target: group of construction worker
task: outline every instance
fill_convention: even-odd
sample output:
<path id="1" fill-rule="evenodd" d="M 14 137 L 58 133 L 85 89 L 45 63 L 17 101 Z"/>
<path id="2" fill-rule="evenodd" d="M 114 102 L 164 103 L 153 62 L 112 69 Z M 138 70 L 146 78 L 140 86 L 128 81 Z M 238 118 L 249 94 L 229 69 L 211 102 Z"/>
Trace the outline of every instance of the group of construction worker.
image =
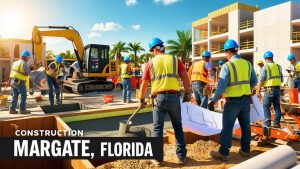
<path id="1" fill-rule="evenodd" d="M 210 101 L 207 88 L 212 80 L 213 69 L 209 62 L 212 54 L 208 51 L 203 51 L 201 59 L 194 62 L 189 69 L 188 74 L 181 60 L 171 55 L 165 53 L 164 42 L 158 38 L 153 38 L 149 45 L 150 52 L 155 56 L 145 66 L 142 82 L 140 89 L 140 107 L 145 106 L 148 83 L 151 83 L 151 96 L 153 100 L 153 123 L 154 127 L 153 132 L 153 137 L 163 137 L 164 119 L 167 112 L 170 117 L 174 130 L 177 147 L 176 152 L 178 159 L 178 164 L 185 164 L 187 151 L 185 146 L 184 135 L 181 121 L 180 94 L 179 77 L 183 83 L 184 91 L 182 102 L 191 102 L 191 92 L 194 93 L 196 104 L 204 108 L 214 111 L 215 105 L 222 96 L 226 101 L 223 112 L 222 121 L 222 130 L 220 136 L 220 147 L 218 151 L 211 151 L 210 154 L 213 158 L 224 161 L 229 160 L 229 154 L 232 143 L 232 132 L 236 119 L 239 121 L 242 133 L 240 144 L 239 154 L 244 157 L 250 157 L 250 151 L 251 132 L 250 123 L 250 105 L 252 101 L 251 96 L 255 94 L 261 98 L 261 88 L 264 91 L 263 100 L 264 119 L 263 126 L 267 128 L 271 128 L 271 117 L 270 108 L 272 104 L 275 110 L 275 118 L 273 123 L 273 127 L 280 128 L 280 119 L 281 115 L 280 108 L 280 87 L 283 80 L 282 67 L 273 61 L 274 54 L 270 51 L 265 52 L 263 56 L 266 63 L 261 66 L 261 71 L 258 79 L 252 64 L 248 61 L 242 58 L 238 53 L 239 45 L 232 39 L 227 40 L 224 44 L 224 50 L 228 61 L 219 61 L 218 83 L 213 96 Z M 288 59 L 291 63 L 289 71 L 291 78 L 292 87 L 300 87 L 300 63 L 296 61 L 294 54 L 289 54 Z M 164 161 L 151 160 L 157 166 L 162 166 Z"/>
<path id="2" fill-rule="evenodd" d="M 187 152 L 181 120 L 180 85 L 179 79 L 181 79 L 184 88 L 184 92 L 182 102 L 190 102 L 192 92 L 194 93 L 195 99 L 198 106 L 214 111 L 214 107 L 220 98 L 224 97 L 226 101 L 223 112 L 222 121 L 222 130 L 220 136 L 220 147 L 218 151 L 210 151 L 212 157 L 220 160 L 227 161 L 232 143 L 232 129 L 237 118 L 239 121 L 242 133 L 239 152 L 240 155 L 246 157 L 250 156 L 250 143 L 251 139 L 250 118 L 250 111 L 251 95 L 255 94 L 261 98 L 261 88 L 264 92 L 263 98 L 263 107 L 265 119 L 263 125 L 267 128 L 271 128 L 271 118 L 270 107 L 273 105 L 275 112 L 275 118 L 273 123 L 273 127 L 280 128 L 280 87 L 283 80 L 282 67 L 273 61 L 274 54 L 270 51 L 265 52 L 263 56 L 266 64 L 260 63 L 261 69 L 259 81 L 252 65 L 249 61 L 242 58 L 238 53 L 239 45 L 232 39 L 227 40 L 224 44 L 224 49 L 228 62 L 219 61 L 218 83 L 213 96 L 210 101 L 207 88 L 212 80 L 212 72 L 213 68 L 209 62 L 212 54 L 208 51 L 204 51 L 200 60 L 195 61 L 189 69 L 189 76 L 184 65 L 180 59 L 174 56 L 165 53 L 164 42 L 158 38 L 153 38 L 149 43 L 149 50 L 154 56 L 145 66 L 140 87 L 140 107 L 146 106 L 146 97 L 148 84 L 151 83 L 151 93 L 153 116 L 153 137 L 163 137 L 164 121 L 167 112 L 172 122 L 174 130 L 177 147 L 176 152 L 178 159 L 178 164 L 185 164 Z M 18 100 L 20 94 L 20 114 L 27 114 L 31 112 L 26 109 L 26 89 L 25 82 L 30 74 L 28 65 L 26 64 L 31 54 L 27 51 L 21 52 L 21 59 L 13 63 L 10 78 L 10 82 L 12 89 L 12 99 L 9 112 L 12 114 L 17 114 L 16 108 Z M 59 86 L 62 82 L 58 77 L 61 68 L 64 74 L 66 72 L 62 63 L 63 60 L 61 56 L 57 56 L 53 62 L 48 67 L 46 71 L 49 90 L 49 97 L 50 105 L 54 105 L 54 99 L 53 90 L 56 96 L 56 102 L 59 103 L 59 96 L 60 88 Z M 123 100 L 126 104 L 131 102 L 131 91 L 132 87 L 131 80 L 132 70 L 130 67 L 130 58 L 126 56 L 124 60 L 125 63 L 121 65 L 121 75 L 123 87 Z M 300 62 L 296 61 L 295 56 L 291 54 L 287 56 L 291 64 L 288 71 L 291 77 L 291 87 L 300 89 Z M 163 161 L 152 160 L 156 166 L 163 166 Z"/>
<path id="3" fill-rule="evenodd" d="M 29 51 L 25 50 L 21 52 L 21 58 L 13 63 L 10 75 L 10 79 L 9 82 L 11 87 L 11 91 L 12 97 L 9 109 L 9 113 L 12 114 L 29 114 L 32 112 L 26 108 L 27 93 L 26 88 L 26 81 L 29 79 L 30 75 L 30 71 L 29 67 L 27 63 L 30 59 L 30 55 Z M 50 106 L 54 106 L 54 94 L 55 92 L 56 100 L 56 104 L 60 104 L 61 103 L 60 92 L 60 86 L 63 82 L 63 80 L 58 78 L 61 70 L 65 75 L 66 73 L 65 68 L 63 64 L 62 65 L 63 59 L 61 56 L 56 56 L 54 61 L 48 65 L 47 69 L 46 70 L 46 78 L 49 89 L 49 98 Z M 20 96 L 20 111 L 16 110 L 19 98 L 19 94 Z"/>

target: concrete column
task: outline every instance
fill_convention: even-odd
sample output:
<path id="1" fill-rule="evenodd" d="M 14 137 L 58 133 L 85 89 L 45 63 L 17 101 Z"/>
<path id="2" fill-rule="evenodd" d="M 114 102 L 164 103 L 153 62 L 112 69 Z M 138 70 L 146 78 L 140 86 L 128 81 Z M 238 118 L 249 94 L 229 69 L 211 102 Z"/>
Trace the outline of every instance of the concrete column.
<path id="1" fill-rule="evenodd" d="M 228 38 L 231 39 L 235 40 L 239 45 L 240 41 L 239 33 L 240 23 L 240 10 L 237 10 L 233 11 L 229 13 L 228 14 Z"/>
<path id="2" fill-rule="evenodd" d="M 211 45 L 210 41 L 211 31 L 211 19 L 209 19 L 207 25 L 208 23 L 208 35 L 207 48 L 208 51 L 211 51 Z"/>

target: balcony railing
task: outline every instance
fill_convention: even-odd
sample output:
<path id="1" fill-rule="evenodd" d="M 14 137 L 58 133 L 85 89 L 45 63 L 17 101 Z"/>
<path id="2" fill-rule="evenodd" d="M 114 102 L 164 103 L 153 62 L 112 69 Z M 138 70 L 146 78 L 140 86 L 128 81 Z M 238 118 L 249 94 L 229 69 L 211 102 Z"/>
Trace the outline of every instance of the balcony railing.
<path id="1" fill-rule="evenodd" d="M 250 49 L 254 48 L 254 41 L 252 40 L 245 40 L 247 41 L 242 41 L 240 44 L 240 49 L 242 50 L 246 49 Z"/>
<path id="2" fill-rule="evenodd" d="M 211 53 L 214 54 L 224 53 L 223 45 L 224 44 L 220 43 L 216 45 L 212 45 L 211 48 Z"/>
<path id="3" fill-rule="evenodd" d="M 246 29 L 250 28 L 254 26 L 254 24 L 253 20 L 247 20 L 240 23 L 240 30 Z"/>
<path id="4" fill-rule="evenodd" d="M 213 31 L 212 30 L 212 34 L 211 32 L 212 36 L 217 35 L 224 34 L 222 33 L 227 33 L 228 31 L 228 27 L 222 28 L 221 29 L 218 25 L 217 30 Z"/>
<path id="5" fill-rule="evenodd" d="M 300 31 L 296 31 L 292 32 L 292 43 L 296 43 L 300 42 Z"/>

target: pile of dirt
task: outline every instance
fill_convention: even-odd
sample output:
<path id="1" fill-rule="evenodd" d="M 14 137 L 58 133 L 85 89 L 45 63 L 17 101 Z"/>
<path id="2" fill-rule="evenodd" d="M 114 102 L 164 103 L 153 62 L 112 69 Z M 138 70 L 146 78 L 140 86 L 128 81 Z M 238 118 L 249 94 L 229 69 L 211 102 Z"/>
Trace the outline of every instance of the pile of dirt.
<path id="1" fill-rule="evenodd" d="M 198 161 L 206 161 L 210 159 L 209 151 L 213 150 L 217 150 L 219 147 L 217 142 L 211 141 L 209 141 L 199 140 L 192 144 L 189 144 L 186 146 L 187 150 L 187 155 L 188 159 L 186 163 L 191 164 L 183 168 L 195 168 L 195 166 L 198 166 L 193 162 Z M 137 169 L 142 169 L 146 168 L 151 169 L 156 167 L 150 162 L 152 161 L 148 160 L 116 160 L 118 161 L 111 162 L 98 167 L 96 168 L 99 169 L 106 169 L 121 168 L 126 169 L 124 168 Z M 176 149 L 176 145 L 168 144 L 164 144 L 164 158 L 165 166 L 160 168 L 170 168 L 183 167 L 176 164 L 177 162 Z M 220 165 L 223 167 L 216 167 L 219 168 L 224 168 L 224 165 Z"/>

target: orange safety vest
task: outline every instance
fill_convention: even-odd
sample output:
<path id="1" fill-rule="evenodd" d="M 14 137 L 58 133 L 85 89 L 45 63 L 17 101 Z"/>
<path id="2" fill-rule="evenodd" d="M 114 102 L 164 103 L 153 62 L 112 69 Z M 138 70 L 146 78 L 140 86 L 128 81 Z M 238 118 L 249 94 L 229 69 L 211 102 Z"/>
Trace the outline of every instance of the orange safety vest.
<path id="1" fill-rule="evenodd" d="M 206 62 L 205 60 L 202 60 L 198 61 L 194 63 L 193 64 L 191 68 L 192 69 L 191 72 L 191 79 L 192 83 L 194 81 L 203 81 L 201 82 L 208 83 L 209 81 L 208 76 L 208 72 L 205 68 L 205 64 Z"/>

